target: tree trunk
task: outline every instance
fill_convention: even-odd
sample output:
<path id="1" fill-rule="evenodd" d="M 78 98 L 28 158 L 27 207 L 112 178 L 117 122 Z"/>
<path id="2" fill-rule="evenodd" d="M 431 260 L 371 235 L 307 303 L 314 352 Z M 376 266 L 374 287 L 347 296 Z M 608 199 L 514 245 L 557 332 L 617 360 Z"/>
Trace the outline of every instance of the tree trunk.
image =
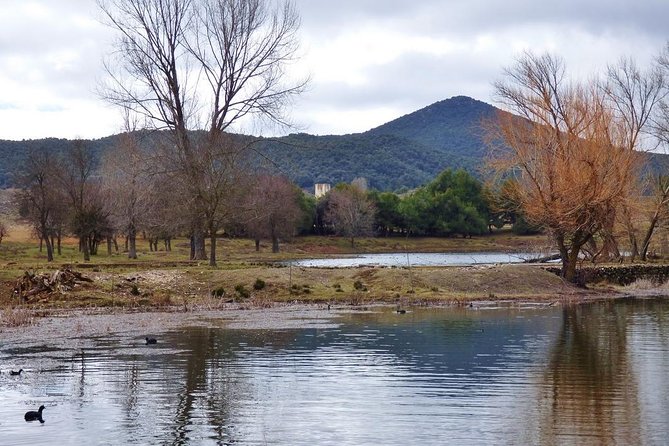
<path id="1" fill-rule="evenodd" d="M 57 234 L 57 251 L 59 256 L 62 255 L 62 242 L 61 231 L 59 230 Z"/>
<path id="2" fill-rule="evenodd" d="M 216 235 L 216 231 L 211 231 L 210 240 L 210 252 L 209 265 L 213 267 L 217 266 L 216 259 L 216 244 L 217 240 Z"/>
<path id="3" fill-rule="evenodd" d="M 259 252 L 260 250 L 260 240 L 259 238 L 255 238 L 255 248 L 256 252 Z"/>
<path id="4" fill-rule="evenodd" d="M 272 252 L 274 253 L 278 253 L 279 251 L 279 239 L 274 234 L 272 237 Z"/>
<path id="5" fill-rule="evenodd" d="M 195 232 L 191 237 L 191 260 L 205 260 L 208 258 L 206 253 L 205 244 L 205 239 L 204 235 L 200 232 Z"/>
<path id="6" fill-rule="evenodd" d="M 51 263 L 54 259 L 53 252 L 53 246 L 47 235 L 46 237 L 44 237 L 46 246 L 47 254 L 47 261 Z"/>
<path id="7" fill-rule="evenodd" d="M 653 217 L 647 230 L 643 240 L 642 245 L 640 256 L 642 261 L 646 261 L 648 253 L 650 242 L 656 226 L 659 219 L 659 212 L 656 211 Z"/>
<path id="8" fill-rule="evenodd" d="M 79 242 L 80 248 L 83 251 L 84 261 L 90 261 L 90 249 L 88 241 L 86 237 L 82 237 Z"/>
<path id="9" fill-rule="evenodd" d="M 137 259 L 136 244 L 136 233 L 133 231 L 128 234 L 127 240 L 128 244 L 128 258 L 131 259 Z"/>
<path id="10" fill-rule="evenodd" d="M 576 272 L 576 268 L 578 260 L 578 256 L 579 250 L 572 249 L 572 251 L 568 253 L 567 260 L 563 259 L 563 264 L 562 275 L 567 282 L 573 283 L 577 283 Z"/>
<path id="11" fill-rule="evenodd" d="M 107 243 L 107 253 L 110 258 L 112 255 L 112 237 L 108 236 L 106 241 Z"/>
<path id="12" fill-rule="evenodd" d="M 39 252 L 42 253 L 43 251 L 43 240 L 45 236 L 41 236 L 43 237 L 40 237 L 39 242 Z"/>

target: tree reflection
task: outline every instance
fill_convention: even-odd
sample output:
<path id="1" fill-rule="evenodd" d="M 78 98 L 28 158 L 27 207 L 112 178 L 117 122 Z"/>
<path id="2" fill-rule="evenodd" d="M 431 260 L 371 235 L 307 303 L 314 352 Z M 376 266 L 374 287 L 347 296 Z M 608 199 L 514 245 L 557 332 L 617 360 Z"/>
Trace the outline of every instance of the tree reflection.
<path id="1" fill-rule="evenodd" d="M 539 405 L 541 423 L 539 429 L 542 444 L 586 443 L 607 444 L 634 444 L 640 439 L 641 423 L 637 384 L 628 353 L 628 323 L 633 310 L 631 305 L 618 305 L 614 302 L 568 306 L 563 309 L 563 323 L 550 357 L 548 366 L 542 378 Z"/>

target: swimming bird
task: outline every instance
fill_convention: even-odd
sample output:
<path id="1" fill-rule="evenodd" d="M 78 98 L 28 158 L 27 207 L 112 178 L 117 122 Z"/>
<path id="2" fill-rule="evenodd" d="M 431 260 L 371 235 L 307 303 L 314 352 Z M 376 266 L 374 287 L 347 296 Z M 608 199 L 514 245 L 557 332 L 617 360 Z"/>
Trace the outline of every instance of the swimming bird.
<path id="1" fill-rule="evenodd" d="M 42 412 L 45 408 L 45 406 L 41 405 L 38 410 L 39 411 L 29 411 L 25 413 L 24 417 L 25 421 L 29 422 L 32 421 L 40 421 L 40 423 L 44 423 L 44 421 L 42 417 Z"/>
<path id="2" fill-rule="evenodd" d="M 23 369 L 20 369 L 18 372 L 16 371 L 11 370 L 10 373 L 11 376 L 18 376 L 22 373 Z"/>
<path id="3" fill-rule="evenodd" d="M 397 310 L 396 308 L 396 313 L 401 314 L 405 314 L 406 312 L 406 310 L 405 309 L 401 309 L 398 304 Z"/>
<path id="4" fill-rule="evenodd" d="M 151 338 L 147 337 L 145 338 L 146 342 L 146 345 L 155 344 L 157 343 L 157 340 L 155 338 Z"/>

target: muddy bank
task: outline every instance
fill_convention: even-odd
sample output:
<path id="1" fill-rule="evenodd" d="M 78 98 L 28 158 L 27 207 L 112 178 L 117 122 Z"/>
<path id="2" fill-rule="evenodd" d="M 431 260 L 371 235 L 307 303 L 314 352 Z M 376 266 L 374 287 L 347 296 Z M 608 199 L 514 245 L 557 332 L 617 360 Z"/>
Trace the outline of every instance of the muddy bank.
<path id="1" fill-rule="evenodd" d="M 109 335 L 129 343 L 141 345 L 147 335 L 160 338 L 160 334 L 185 327 L 218 327 L 232 329 L 278 330 L 312 328 L 329 328 L 338 326 L 338 319 L 351 313 L 372 312 L 395 313 L 399 307 L 408 314 L 415 308 L 449 308 L 458 307 L 474 311 L 501 306 L 519 308 L 573 304 L 592 300 L 628 297 L 632 294 L 621 291 L 617 292 L 605 291 L 556 295 L 549 299 L 498 299 L 451 303 L 437 302 L 422 302 L 414 306 L 381 302 L 374 302 L 361 305 L 352 305 L 344 303 L 334 304 L 276 303 L 267 308 L 251 308 L 235 303 L 222 305 L 216 309 L 199 309 L 184 311 L 180 306 L 164 310 L 155 310 L 150 308 L 130 309 L 115 309 L 111 308 L 31 310 L 27 308 L 20 310 L 30 313 L 23 326 L 0 326 L 0 339 L 3 346 L 19 343 L 26 345 L 56 344 L 61 348 L 85 348 L 95 339 Z M 648 296 L 666 293 L 666 290 L 639 290 L 634 293 Z"/>

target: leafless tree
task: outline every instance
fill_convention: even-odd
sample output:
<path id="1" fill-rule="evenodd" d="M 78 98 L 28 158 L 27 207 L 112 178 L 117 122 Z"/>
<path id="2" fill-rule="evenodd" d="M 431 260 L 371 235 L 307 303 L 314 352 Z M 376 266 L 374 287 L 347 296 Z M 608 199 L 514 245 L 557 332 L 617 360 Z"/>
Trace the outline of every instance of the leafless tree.
<path id="1" fill-rule="evenodd" d="M 375 206 L 368 198 L 365 192 L 353 185 L 339 185 L 329 193 L 328 204 L 325 214 L 326 223 L 332 224 L 336 233 L 349 238 L 351 243 L 351 247 L 355 247 L 355 238 L 373 234 L 374 221 L 376 212 Z"/>
<path id="2" fill-rule="evenodd" d="M 493 153 L 491 164 L 499 172 L 515 176 L 523 211 L 529 222 L 549 230 L 562 257 L 562 274 L 568 281 L 575 281 L 578 258 L 581 248 L 606 226 L 608 221 L 626 198 L 639 173 L 640 154 L 625 145 L 629 140 L 625 127 L 596 85 L 567 82 L 565 67 L 561 59 L 550 55 L 538 56 L 527 52 L 518 59 L 515 65 L 505 71 L 505 78 L 495 84 L 496 92 L 502 104 L 522 118 L 505 113 L 499 114 L 496 138 L 501 143 Z"/>
<path id="3" fill-rule="evenodd" d="M 109 214 L 112 225 L 128 239 L 128 258 L 137 259 L 136 239 L 138 232 L 142 227 L 150 205 L 151 195 L 151 190 L 146 159 L 137 139 L 138 134 L 128 127 L 127 132 L 120 135 L 118 145 L 105 154 L 102 167 L 104 201 L 107 212 Z"/>
<path id="4" fill-rule="evenodd" d="M 256 250 L 259 250 L 259 241 L 263 238 L 269 238 L 272 242 L 272 252 L 278 253 L 280 240 L 294 236 L 302 215 L 298 202 L 301 191 L 285 177 L 269 175 L 260 175 L 256 179 L 246 199 L 247 214 L 244 219 L 247 230 L 256 242 Z"/>
<path id="5" fill-rule="evenodd" d="M 24 163 L 20 168 L 15 179 L 19 188 L 16 199 L 22 216 L 30 221 L 40 241 L 40 247 L 43 242 L 46 246 L 48 262 L 54 261 L 54 249 L 53 242 L 60 214 L 59 209 L 61 205 L 62 198 L 59 194 L 58 184 L 55 170 L 56 166 L 56 160 L 51 153 L 45 150 L 32 150 L 26 158 Z"/>
<path id="6" fill-rule="evenodd" d="M 607 103 L 617 123 L 617 141 L 620 146 L 631 151 L 649 151 L 655 149 L 658 143 L 652 124 L 667 93 L 667 79 L 657 64 L 644 71 L 640 69 L 632 59 L 623 58 L 616 64 L 608 67 L 606 81 L 602 86 Z M 644 187 L 640 184 L 635 188 L 630 188 L 631 195 L 622 203 L 620 214 L 611 213 L 602 231 L 604 245 L 602 250 L 606 257 L 619 257 L 620 255 L 614 233 L 615 220 L 622 220 L 630 242 L 632 260 L 639 254 L 634 218 L 637 212 L 633 209 L 639 205 L 639 196 Z M 657 222 L 650 223 L 644 237 L 649 237 L 643 244 L 649 242 Z M 652 183 L 658 183 L 656 178 Z"/>
<path id="7" fill-rule="evenodd" d="M 162 158 L 172 163 L 164 169 L 178 176 L 188 203 L 193 244 L 192 259 L 205 259 L 204 237 L 207 230 L 214 244 L 217 236 L 212 232 L 221 213 L 217 203 L 207 203 L 206 199 L 216 199 L 230 190 L 215 191 L 210 188 L 222 186 L 215 178 L 205 178 L 208 171 L 201 170 L 203 154 L 224 156 L 210 165 L 218 167 L 229 164 L 229 154 L 240 147 L 220 147 L 231 140 L 223 136 L 230 126 L 244 118 L 255 116 L 280 124 L 286 124 L 287 120 L 283 112 L 289 101 L 304 89 L 306 81 L 285 84 L 285 68 L 294 59 L 297 49 L 296 32 L 299 26 L 299 18 L 291 2 L 283 2 L 275 8 L 266 0 L 98 0 L 110 25 L 120 33 L 115 56 L 106 63 L 110 81 L 103 89 L 105 99 L 146 118 L 147 124 L 170 131 L 173 140 L 166 146 L 173 154 Z M 191 132 L 194 128 L 204 130 L 208 135 L 195 142 Z M 216 246 L 211 246 L 210 264 L 216 265 Z"/>
<path id="8" fill-rule="evenodd" d="M 79 246 L 85 261 L 90 261 L 90 255 L 96 253 L 99 242 L 108 236 L 111 230 L 107 214 L 104 207 L 100 181 L 95 176 L 97 166 L 93 155 L 91 151 L 82 140 L 75 140 L 72 146 L 59 161 L 56 173 L 60 189 L 67 198 L 70 217 L 70 230 L 79 240 Z"/>

